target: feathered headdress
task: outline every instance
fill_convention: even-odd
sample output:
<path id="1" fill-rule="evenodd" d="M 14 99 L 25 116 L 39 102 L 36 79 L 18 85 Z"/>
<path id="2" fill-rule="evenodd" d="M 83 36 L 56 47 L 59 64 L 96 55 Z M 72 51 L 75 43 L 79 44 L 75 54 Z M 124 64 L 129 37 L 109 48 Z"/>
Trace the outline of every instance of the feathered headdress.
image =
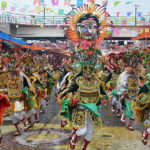
<path id="1" fill-rule="evenodd" d="M 89 6 L 85 4 L 82 8 L 78 7 L 80 8 L 74 8 L 75 14 L 76 15 L 69 15 L 66 20 L 66 28 L 67 26 L 66 33 L 67 35 L 69 40 L 71 40 L 76 46 L 80 40 L 79 41 L 79 37 L 77 29 L 77 24 L 80 19 L 85 16 L 89 14 L 89 15 L 93 15 L 92 16 L 97 18 L 99 20 L 100 24 L 99 32 L 100 32 L 99 38 L 98 38 L 97 42 L 98 46 L 102 41 L 104 38 L 108 37 L 108 33 L 106 29 L 108 26 L 106 16 L 104 18 L 105 10 L 103 6 L 100 6 L 102 7 L 95 5 Z"/>

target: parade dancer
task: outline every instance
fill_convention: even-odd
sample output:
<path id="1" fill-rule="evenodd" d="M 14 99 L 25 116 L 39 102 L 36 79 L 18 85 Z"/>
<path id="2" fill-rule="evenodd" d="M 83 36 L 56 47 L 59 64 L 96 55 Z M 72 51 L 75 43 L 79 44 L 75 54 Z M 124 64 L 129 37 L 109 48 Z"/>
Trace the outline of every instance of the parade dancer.
<path id="1" fill-rule="evenodd" d="M 2 121 L 5 110 L 10 107 L 10 103 L 8 99 L 4 96 L 0 94 L 0 127 L 2 125 L 3 121 Z M 2 140 L 1 130 L 0 131 L 0 144 Z M 0 90 L 0 92 L 1 92 L 1 91 Z"/>
<path id="2" fill-rule="evenodd" d="M 112 114 L 116 113 L 116 116 L 119 117 L 120 117 L 121 104 L 120 101 L 119 96 L 116 89 L 113 89 L 111 92 L 112 97 L 111 98 L 112 110 Z"/>
<path id="3" fill-rule="evenodd" d="M 150 135 L 150 73 L 147 73 L 146 78 L 146 82 L 144 86 L 140 88 L 140 90 L 138 94 L 138 97 L 136 98 L 136 102 L 133 102 L 133 106 L 132 108 L 134 109 L 135 113 L 135 117 L 137 118 L 137 122 L 139 122 L 146 127 L 148 128 L 146 130 L 142 132 L 142 141 L 144 145 L 146 145 L 148 140 L 148 136 Z"/>
<path id="4" fill-rule="evenodd" d="M 31 85 L 28 81 L 26 76 L 21 72 L 19 68 L 20 62 L 21 61 L 20 58 L 18 62 L 17 62 L 15 57 L 11 54 L 11 56 L 9 56 L 9 59 L 10 61 L 8 65 L 8 70 L 9 74 L 5 81 L 6 85 L 5 89 L 2 91 L 8 94 L 7 95 L 11 103 L 12 103 L 13 113 L 11 117 L 13 124 L 16 128 L 16 132 L 13 134 L 16 136 L 20 135 L 21 133 L 19 126 L 19 123 L 20 121 L 23 122 L 24 126 L 24 130 L 25 132 L 28 131 L 28 127 L 27 122 L 25 116 L 25 109 L 27 109 L 27 107 L 25 107 L 27 102 L 26 96 L 26 91 L 25 87 L 27 86 L 30 87 Z M 22 60 L 22 57 L 21 58 Z"/>
<path id="5" fill-rule="evenodd" d="M 80 10 L 76 9 L 76 16 L 71 16 L 67 18 L 67 22 L 68 28 L 66 31 L 68 36 L 74 43 L 77 47 L 75 51 L 78 59 L 77 61 L 83 63 L 82 71 L 74 76 L 70 82 L 67 89 L 62 94 L 58 102 L 61 107 L 60 116 L 66 117 L 67 121 L 71 122 L 74 129 L 72 135 L 71 139 L 70 144 L 71 149 L 74 149 L 76 144 L 77 139 L 84 134 L 83 144 L 81 149 L 86 150 L 89 143 L 91 142 L 94 131 L 94 126 L 102 127 L 102 121 L 98 109 L 101 103 L 104 104 L 107 102 L 102 100 L 105 99 L 106 101 L 106 94 L 103 89 L 101 85 L 101 81 L 100 81 L 95 73 L 95 66 L 97 63 L 97 61 L 100 57 L 101 51 L 100 53 L 99 45 L 103 39 L 101 36 L 100 31 L 105 28 L 102 24 L 108 24 L 104 21 L 99 22 L 101 16 L 104 12 L 102 7 L 94 6 L 89 7 L 88 5 L 84 5 Z M 101 24 L 104 28 L 100 28 Z M 103 37 L 107 35 L 104 34 Z"/>
<path id="6" fill-rule="evenodd" d="M 134 50 L 132 51 L 127 53 L 124 59 L 124 62 L 126 66 L 125 71 L 118 77 L 117 90 L 117 91 L 120 96 L 122 103 L 124 103 L 125 104 L 121 106 L 124 107 L 125 105 L 124 111 L 121 115 L 121 121 L 122 125 L 125 125 L 126 121 L 125 120 L 127 116 L 129 118 L 129 122 L 127 126 L 128 129 L 132 131 L 134 131 L 132 124 L 134 120 L 134 110 L 132 108 L 132 103 L 136 98 L 137 97 L 140 85 L 139 79 L 138 78 L 138 74 L 140 71 L 138 69 L 138 65 L 140 61 L 139 54 L 140 53 L 136 50 Z"/>

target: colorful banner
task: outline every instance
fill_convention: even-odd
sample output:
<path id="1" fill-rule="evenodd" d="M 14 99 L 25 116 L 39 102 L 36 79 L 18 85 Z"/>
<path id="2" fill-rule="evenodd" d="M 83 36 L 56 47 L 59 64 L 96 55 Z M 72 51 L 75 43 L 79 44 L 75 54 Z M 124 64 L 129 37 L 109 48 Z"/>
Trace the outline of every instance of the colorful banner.
<path id="1" fill-rule="evenodd" d="M 130 15 L 133 13 L 131 12 L 127 12 L 127 16 L 130 17 Z"/>
<path id="2" fill-rule="evenodd" d="M 115 32 L 116 36 L 119 36 L 120 34 L 119 32 L 119 28 L 115 28 Z"/>
<path id="3" fill-rule="evenodd" d="M 77 8 L 80 7 L 84 6 L 83 5 L 83 0 L 77 0 Z"/>
<path id="4" fill-rule="evenodd" d="M 15 11 L 15 8 L 12 6 L 10 9 L 11 12 Z"/>
<path id="5" fill-rule="evenodd" d="M 58 15 L 64 15 L 64 9 L 59 9 L 58 11 Z"/>
<path id="6" fill-rule="evenodd" d="M 121 16 L 122 21 L 124 18 L 124 16 Z"/>
<path id="7" fill-rule="evenodd" d="M 135 17 L 132 16 L 130 19 L 130 22 L 135 22 Z"/>
<path id="8" fill-rule="evenodd" d="M 19 11 L 19 12 L 24 13 L 26 12 L 25 8 L 21 8 Z"/>
<path id="9" fill-rule="evenodd" d="M 114 21 L 116 26 L 117 25 L 119 24 L 119 19 L 115 19 Z"/>
<path id="10" fill-rule="evenodd" d="M 149 32 L 149 28 L 145 28 L 145 32 L 148 33 Z"/>
<path id="11" fill-rule="evenodd" d="M 30 7 L 29 5 L 24 5 L 25 10 L 27 11 Z"/>
<path id="12" fill-rule="evenodd" d="M 116 16 L 119 17 L 120 12 L 118 12 L 117 11 Z"/>
<path id="13" fill-rule="evenodd" d="M 7 8 L 7 2 L 6 1 L 2 1 L 1 6 L 1 8 Z"/>
<path id="14" fill-rule="evenodd" d="M 52 5 L 54 6 L 58 6 L 59 2 L 59 0 L 51 0 Z"/>
<path id="15" fill-rule="evenodd" d="M 138 17 L 141 17 L 142 13 L 143 12 L 137 12 Z"/>
<path id="16" fill-rule="evenodd" d="M 108 0 L 104 0 L 102 4 L 103 7 L 106 7 L 108 3 Z"/>
<path id="17" fill-rule="evenodd" d="M 17 8 L 20 6 L 16 3 L 13 3 L 13 6 L 11 7 Z"/>
<path id="18" fill-rule="evenodd" d="M 115 7 L 120 4 L 120 1 L 115 1 L 114 3 L 114 7 Z"/>
<path id="19" fill-rule="evenodd" d="M 64 6 L 70 6 L 70 0 L 64 0 Z"/>
<path id="20" fill-rule="evenodd" d="M 88 0 L 86 1 L 94 4 L 96 2 L 93 0 Z"/>
<path id="21" fill-rule="evenodd" d="M 129 1 L 125 2 L 126 5 L 128 5 L 132 3 L 134 1 Z"/>
<path id="22" fill-rule="evenodd" d="M 39 7 L 40 5 L 41 7 L 41 0 L 34 0 L 33 6 L 34 4 L 34 7 L 37 3 Z"/>
<path id="23" fill-rule="evenodd" d="M 70 13 L 71 17 L 72 16 L 76 14 L 74 10 L 71 10 Z"/>
<path id="24" fill-rule="evenodd" d="M 127 21 L 125 20 L 122 21 L 124 26 L 125 25 L 127 24 Z"/>

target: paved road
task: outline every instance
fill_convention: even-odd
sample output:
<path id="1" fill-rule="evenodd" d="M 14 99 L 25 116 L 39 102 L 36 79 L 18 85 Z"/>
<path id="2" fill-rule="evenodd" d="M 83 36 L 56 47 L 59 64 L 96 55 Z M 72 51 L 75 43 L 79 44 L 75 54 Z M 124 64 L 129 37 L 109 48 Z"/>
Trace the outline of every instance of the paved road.
<path id="1" fill-rule="evenodd" d="M 11 124 L 9 120 L 5 118 L 4 125 L 1 127 L 3 136 L 2 144 L 0 144 L 0 150 L 56 150 L 69 150 L 70 132 L 70 128 L 62 129 L 60 127 L 60 123 L 61 119 L 59 117 L 59 106 L 54 95 L 52 95 L 50 103 L 46 108 L 44 114 L 40 115 L 40 122 L 39 124 L 35 124 L 33 128 L 32 128 L 26 133 L 21 133 L 23 134 L 17 137 L 13 137 L 13 132 L 14 134 L 15 129 Z M 95 133 L 94 134 L 93 139 L 88 148 L 88 150 L 122 150 L 120 149 L 126 150 L 130 149 L 131 150 L 149 150 L 150 148 L 150 139 L 149 137 L 149 142 L 147 146 L 144 146 L 142 142 L 141 141 L 141 132 L 145 129 L 142 125 L 138 124 L 135 124 L 135 131 L 133 132 L 126 129 L 126 127 L 122 127 L 121 123 L 120 122 L 120 118 L 111 113 L 111 110 L 109 106 L 106 110 L 106 108 L 101 107 L 100 110 L 104 126 L 104 128 L 100 129 L 95 129 Z M 80 150 L 81 145 L 82 145 L 81 139 L 77 144 L 76 150 Z"/>

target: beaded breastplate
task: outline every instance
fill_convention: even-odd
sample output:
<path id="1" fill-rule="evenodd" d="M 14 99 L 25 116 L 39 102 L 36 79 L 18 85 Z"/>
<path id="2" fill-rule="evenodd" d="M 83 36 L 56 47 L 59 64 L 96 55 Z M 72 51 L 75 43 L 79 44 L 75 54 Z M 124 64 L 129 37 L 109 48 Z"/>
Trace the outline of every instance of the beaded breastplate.
<path id="1" fill-rule="evenodd" d="M 3 72 L 1 75 L 0 73 L 0 89 L 4 89 L 5 87 L 5 82 L 6 76 Z"/>
<path id="2" fill-rule="evenodd" d="M 20 98 L 22 95 L 22 90 L 21 79 L 18 77 L 17 77 L 13 79 L 7 78 L 6 81 L 7 86 L 8 90 L 8 97 L 13 100 L 16 99 L 20 99 Z"/>
<path id="3" fill-rule="evenodd" d="M 34 92 L 36 91 L 36 88 L 35 83 L 37 79 L 35 76 L 30 76 L 29 79 L 31 84 L 32 84 Z"/>
<path id="4" fill-rule="evenodd" d="M 47 85 L 47 73 L 44 73 L 40 75 L 40 80 L 45 88 Z"/>
<path id="5" fill-rule="evenodd" d="M 130 98 L 136 97 L 138 95 L 139 87 L 138 82 L 138 78 L 133 77 L 129 76 L 127 80 L 127 96 Z"/>
<path id="6" fill-rule="evenodd" d="M 99 90 L 100 92 L 100 82 L 94 77 L 89 80 L 85 79 L 82 75 L 80 78 L 79 76 L 76 80 L 77 85 L 78 83 L 79 88 L 77 92 L 78 97 L 80 101 L 80 102 L 85 103 L 97 103 L 100 97 Z"/>

